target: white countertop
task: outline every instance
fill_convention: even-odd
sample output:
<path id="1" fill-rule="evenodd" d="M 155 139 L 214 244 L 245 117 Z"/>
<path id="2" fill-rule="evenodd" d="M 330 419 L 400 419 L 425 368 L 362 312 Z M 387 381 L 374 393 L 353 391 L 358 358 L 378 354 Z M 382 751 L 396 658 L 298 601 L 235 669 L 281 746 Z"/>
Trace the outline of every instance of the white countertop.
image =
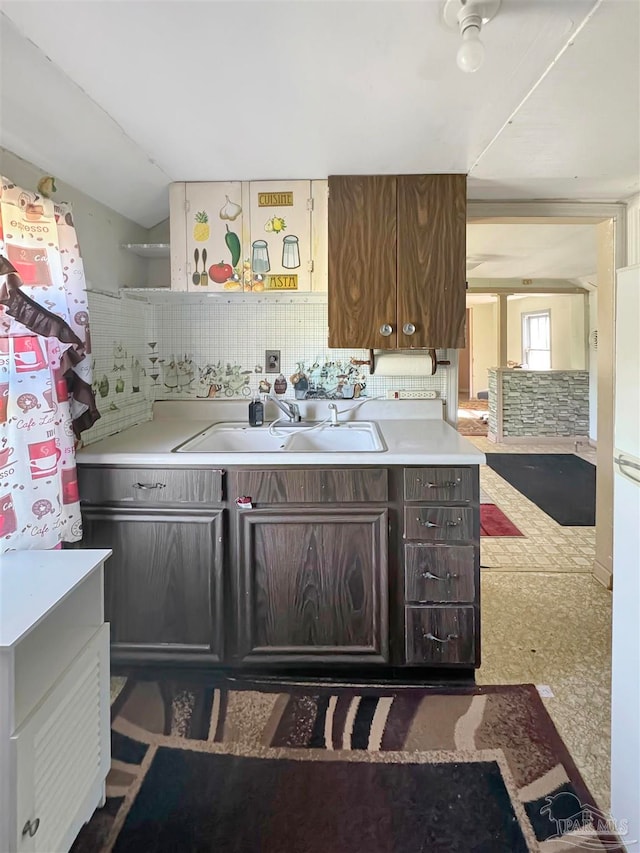
<path id="1" fill-rule="evenodd" d="M 376 403 L 372 401 L 342 416 L 350 420 L 372 420 L 377 423 L 388 449 L 382 452 L 332 453 L 282 453 L 272 452 L 248 453 L 174 452 L 174 449 L 213 423 L 240 420 L 238 405 L 223 403 L 207 408 L 171 403 L 176 409 L 161 410 L 164 416 L 132 428 L 80 450 L 77 455 L 78 464 L 108 465 L 189 466 L 228 467 L 233 466 L 362 465 L 484 464 L 485 455 L 441 418 L 442 405 L 433 406 L 434 401 L 392 401 Z M 319 407 L 316 403 L 316 409 L 302 414 L 317 418 Z M 182 411 L 183 417 L 166 417 L 173 412 Z M 242 414 L 246 416 L 246 404 L 242 404 Z"/>
<path id="2" fill-rule="evenodd" d="M 0 558 L 0 649 L 11 647 L 36 626 L 54 608 L 72 592 L 74 588 L 111 555 L 112 550 L 78 550 L 41 551 L 33 550 L 5 553 Z"/>

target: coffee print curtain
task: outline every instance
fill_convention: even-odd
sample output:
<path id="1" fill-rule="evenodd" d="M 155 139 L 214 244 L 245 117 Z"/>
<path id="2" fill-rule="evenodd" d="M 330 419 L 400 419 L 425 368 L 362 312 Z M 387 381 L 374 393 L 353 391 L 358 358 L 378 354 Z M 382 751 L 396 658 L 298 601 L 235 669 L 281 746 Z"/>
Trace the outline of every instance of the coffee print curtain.
<path id="1" fill-rule="evenodd" d="M 99 418 L 91 385 L 89 318 L 83 267 L 70 207 L 18 188 L 5 178 L 0 178 L 0 554 L 10 550 L 47 549 L 82 538 L 75 460 L 75 439 L 90 426 Z"/>

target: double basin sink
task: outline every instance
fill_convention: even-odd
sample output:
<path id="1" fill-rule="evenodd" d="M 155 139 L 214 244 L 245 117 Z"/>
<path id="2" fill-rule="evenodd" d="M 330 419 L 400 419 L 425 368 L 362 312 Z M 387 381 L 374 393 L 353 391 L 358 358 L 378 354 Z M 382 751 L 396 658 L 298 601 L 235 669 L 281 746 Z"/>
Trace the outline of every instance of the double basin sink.
<path id="1" fill-rule="evenodd" d="M 177 452 L 263 453 L 267 452 L 290 453 L 383 452 L 387 449 L 377 425 L 373 422 L 355 421 L 336 425 L 323 423 L 316 425 L 306 422 L 287 424 L 279 423 L 275 426 L 251 427 L 245 423 L 225 422 L 214 424 L 177 448 Z"/>

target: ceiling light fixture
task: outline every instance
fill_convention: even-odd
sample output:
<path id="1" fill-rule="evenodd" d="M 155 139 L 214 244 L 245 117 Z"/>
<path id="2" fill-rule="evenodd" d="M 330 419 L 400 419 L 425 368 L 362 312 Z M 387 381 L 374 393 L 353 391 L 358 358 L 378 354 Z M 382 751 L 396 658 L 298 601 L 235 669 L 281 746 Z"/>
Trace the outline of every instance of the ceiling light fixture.
<path id="1" fill-rule="evenodd" d="M 450 28 L 458 30 L 462 39 L 462 43 L 458 51 L 456 59 L 458 67 L 465 72 L 476 72 L 483 63 L 485 52 L 484 46 L 480 39 L 481 28 L 496 15 L 500 6 L 501 0 L 445 0 L 443 12 L 444 23 Z"/>

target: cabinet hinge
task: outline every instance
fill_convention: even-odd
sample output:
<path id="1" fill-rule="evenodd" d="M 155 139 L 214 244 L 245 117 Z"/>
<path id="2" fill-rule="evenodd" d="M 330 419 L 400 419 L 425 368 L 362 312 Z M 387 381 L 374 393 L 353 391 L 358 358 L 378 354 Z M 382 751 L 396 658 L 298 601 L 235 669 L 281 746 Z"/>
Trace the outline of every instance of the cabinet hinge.
<path id="1" fill-rule="evenodd" d="M 190 201 L 185 199 L 184 206 L 185 212 L 189 213 L 188 212 L 190 211 Z"/>
<path id="2" fill-rule="evenodd" d="M 307 264 L 307 269 L 309 272 L 313 272 L 314 268 L 314 262 L 313 260 L 309 260 Z"/>
<path id="3" fill-rule="evenodd" d="M 312 211 L 313 211 L 314 207 L 314 199 L 312 198 L 308 198 L 307 201 L 307 210 Z"/>

